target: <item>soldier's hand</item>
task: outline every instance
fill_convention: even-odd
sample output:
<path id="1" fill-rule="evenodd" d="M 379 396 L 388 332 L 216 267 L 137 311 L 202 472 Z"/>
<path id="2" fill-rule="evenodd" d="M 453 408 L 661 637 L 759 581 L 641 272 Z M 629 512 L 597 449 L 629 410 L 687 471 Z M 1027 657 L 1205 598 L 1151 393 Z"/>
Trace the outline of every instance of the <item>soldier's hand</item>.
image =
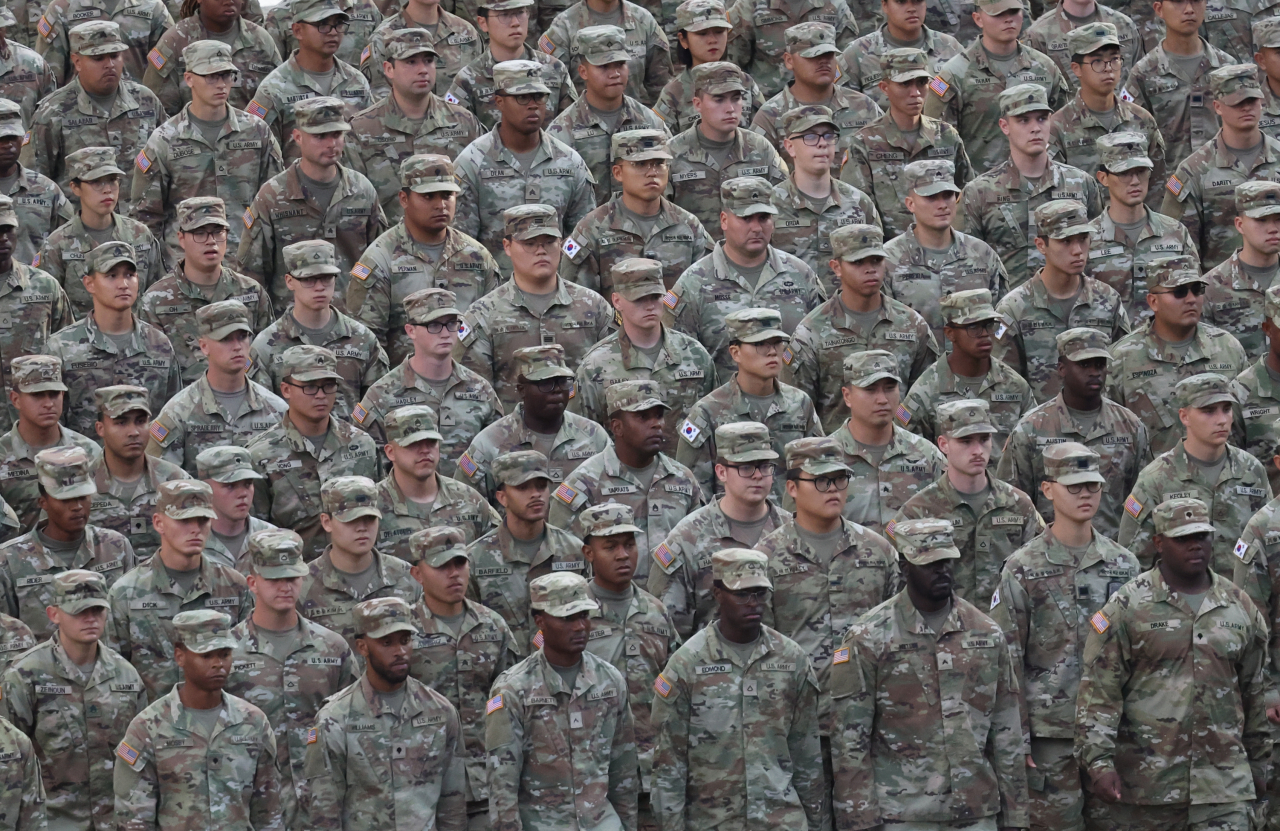
<path id="1" fill-rule="evenodd" d="M 1093 792 L 1106 802 L 1113 803 L 1119 802 L 1121 795 L 1121 779 L 1118 773 L 1114 771 L 1109 771 L 1093 777 Z"/>
<path id="2" fill-rule="evenodd" d="M 1026 764 L 1029 769 L 1037 769 L 1037 765 L 1035 763 L 1032 755 L 1026 754 Z"/>
<path id="3" fill-rule="evenodd" d="M 1275 724 L 1280 724 L 1280 705 L 1276 705 L 1267 708 L 1266 714 L 1269 721 Z"/>

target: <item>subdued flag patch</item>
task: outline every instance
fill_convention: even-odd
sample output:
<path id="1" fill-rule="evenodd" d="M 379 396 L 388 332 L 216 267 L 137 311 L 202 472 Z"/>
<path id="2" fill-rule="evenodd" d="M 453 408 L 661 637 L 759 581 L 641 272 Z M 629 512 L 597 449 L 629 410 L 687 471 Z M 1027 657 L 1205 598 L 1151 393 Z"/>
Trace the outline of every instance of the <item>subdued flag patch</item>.
<path id="1" fill-rule="evenodd" d="M 1109 620 L 1099 611 L 1094 614 L 1090 619 L 1091 624 L 1097 633 L 1102 634 L 1109 628 Z"/>
<path id="2" fill-rule="evenodd" d="M 503 697 L 502 693 L 490 698 L 486 705 L 486 714 L 488 715 L 493 713 L 500 709 L 502 709 L 504 705 Z"/>
<path id="3" fill-rule="evenodd" d="M 654 690 L 665 699 L 669 696 L 672 690 L 672 684 L 660 673 L 655 680 L 654 685 Z"/>

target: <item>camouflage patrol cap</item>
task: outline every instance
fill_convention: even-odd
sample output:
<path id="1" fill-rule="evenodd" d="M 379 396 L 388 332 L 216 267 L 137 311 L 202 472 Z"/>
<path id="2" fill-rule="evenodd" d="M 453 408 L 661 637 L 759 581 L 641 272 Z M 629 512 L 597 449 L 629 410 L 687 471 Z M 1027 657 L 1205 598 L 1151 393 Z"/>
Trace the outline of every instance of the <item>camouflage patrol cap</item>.
<path id="1" fill-rule="evenodd" d="M 1227 402 L 1235 405 L 1240 403 L 1232 389 L 1231 382 L 1226 376 L 1212 372 L 1206 372 L 1190 376 L 1178 382 L 1174 388 L 1174 398 L 1177 408 L 1204 408 L 1218 403 Z"/>
<path id="2" fill-rule="evenodd" d="M 360 602 L 353 607 L 353 621 L 356 637 L 379 639 L 395 633 L 403 631 L 415 634 L 419 631 L 413 621 L 413 611 L 406 601 L 398 597 L 382 597 Z"/>
<path id="3" fill-rule="evenodd" d="M 1120 47 L 1116 25 L 1110 23 L 1098 21 L 1074 28 L 1067 35 L 1067 51 L 1069 55 L 1088 55 L 1102 48 L 1109 46 Z"/>
<path id="4" fill-rule="evenodd" d="M 554 343 L 537 346 L 522 348 L 513 353 L 517 379 L 522 376 L 529 381 L 537 381 L 560 377 L 574 377 L 574 372 L 565 365 L 565 349 L 559 344 Z"/>
<path id="5" fill-rule="evenodd" d="M 1044 473 L 1045 479 L 1064 485 L 1080 484 L 1090 482 L 1106 483 L 1100 471 L 1100 455 L 1083 444 L 1076 442 L 1061 442 L 1048 445 L 1042 450 Z"/>
<path id="6" fill-rule="evenodd" d="M 976 435 L 998 433 L 997 429 L 991 422 L 990 404 L 984 399 L 972 398 L 942 402 L 936 406 L 937 433 L 955 439 Z"/>
<path id="7" fill-rule="evenodd" d="M 198 336 L 219 342 L 238 330 L 246 332 L 252 337 L 253 333 L 249 310 L 241 301 L 232 299 L 208 304 L 196 310 L 196 318 L 198 330 Z"/>
<path id="8" fill-rule="evenodd" d="M 93 477 L 93 462 L 86 450 L 79 446 L 59 446 L 40 451 L 34 458 L 38 482 L 49 496 L 59 500 L 69 500 L 92 495 L 98 492 Z"/>
<path id="9" fill-rule="evenodd" d="M 438 56 L 430 32 L 422 28 L 411 27 L 396 30 L 385 40 L 385 54 L 389 60 L 404 60 L 422 54 L 429 54 L 433 56 Z"/>
<path id="10" fill-rule="evenodd" d="M 1210 89 L 1214 99 L 1229 106 L 1233 106 L 1251 98 L 1265 99 L 1258 76 L 1259 68 L 1253 63 L 1222 66 L 1209 73 Z"/>
<path id="11" fill-rule="evenodd" d="M 149 391 L 144 387 L 133 385 L 112 385 L 94 389 L 95 408 L 97 412 L 109 419 L 117 418 L 129 412 L 142 411 L 148 418 L 153 414 L 149 402 Z"/>
<path id="12" fill-rule="evenodd" d="M 798 470 L 814 476 L 820 476 L 850 472 L 839 445 L 830 437 L 807 437 L 789 441 L 784 448 L 786 470 L 791 471 Z"/>
<path id="13" fill-rule="evenodd" d="M 1048 104 L 1046 88 L 1038 84 L 1025 83 L 1010 87 L 999 94 L 998 99 L 1001 117 L 1008 117 L 1040 111 L 1052 112 L 1052 107 Z M 1009 2 L 1018 3 L 1018 0 L 1009 0 Z"/>
<path id="14" fill-rule="evenodd" d="M 522 204 L 503 210 L 504 235 L 515 240 L 530 240 L 541 236 L 562 237 L 557 210 L 552 206 L 544 204 Z"/>
<path id="15" fill-rule="evenodd" d="M 409 537 L 408 544 L 411 563 L 424 563 L 433 568 L 440 568 L 457 558 L 470 559 L 466 546 L 466 537 L 461 529 L 451 526 L 438 526 L 424 528 L 415 532 Z"/>
<path id="16" fill-rule="evenodd" d="M 842 360 L 843 386 L 854 386 L 865 388 L 884 378 L 891 378 L 901 385 L 902 381 L 898 374 L 898 368 L 895 357 L 890 352 L 883 350 L 869 350 L 849 354 Z"/>
<path id="17" fill-rule="evenodd" d="M 456 193 L 462 191 L 456 180 L 453 161 L 445 155 L 423 153 L 410 156 L 401 163 L 399 171 L 401 187 L 417 193 L 452 192 Z"/>
<path id="18" fill-rule="evenodd" d="M 254 574 L 265 579 L 272 580 L 304 577 L 308 575 L 309 569 L 303 558 L 305 545 L 300 535 L 289 529 L 272 528 L 256 531 L 249 535 L 246 542 L 246 551 Z"/>
<path id="19" fill-rule="evenodd" d="M 322 511 L 337 521 L 347 523 L 366 516 L 381 518 L 382 514 L 378 507 L 377 487 L 372 479 L 362 476 L 339 476 L 330 478 L 324 482 L 321 488 Z"/>
<path id="20" fill-rule="evenodd" d="M 543 80 L 542 65 L 535 61 L 525 60 L 514 60 L 497 63 L 493 68 L 494 92 L 509 95 L 535 94 L 550 95 L 550 89 Z"/>
<path id="21" fill-rule="evenodd" d="M 639 129 L 620 131 L 611 137 L 611 154 L 614 162 L 624 161 L 637 162 L 655 159 L 673 159 L 668 146 L 666 134 L 662 130 Z"/>
<path id="22" fill-rule="evenodd" d="M 747 93 L 747 83 L 744 71 L 733 63 L 725 61 L 715 61 L 694 66 L 690 71 L 695 95 L 719 95 L 735 91 Z"/>
<path id="23" fill-rule="evenodd" d="M 911 48 L 896 48 L 885 51 L 880 57 L 879 62 L 884 80 L 897 83 L 904 83 L 919 78 L 927 79 L 932 77 L 927 53 L 921 49 Z"/>
<path id="24" fill-rule="evenodd" d="M 1174 538 L 1204 533 L 1213 534 L 1215 530 L 1211 522 L 1208 507 L 1203 501 L 1193 498 L 1177 498 L 1167 500 L 1157 505 L 1153 511 L 1152 516 L 1156 534 Z"/>
<path id="25" fill-rule="evenodd" d="M 582 576 L 569 572 L 556 572 L 538 577 L 529 583 L 529 597 L 531 610 L 561 618 L 568 617 L 581 612 L 599 609 L 599 604 L 590 595 L 587 581 Z"/>
<path id="26" fill-rule="evenodd" d="M 426 404 L 400 406 L 387 413 L 384 420 L 384 428 L 386 435 L 386 440 L 400 447 L 407 447 L 421 441 L 442 441 L 443 437 L 438 428 L 438 418 L 434 409 Z"/>
<path id="27" fill-rule="evenodd" d="M 128 47 L 124 42 L 119 25 L 113 21 L 95 20 L 76 25 L 68 31 L 70 53 L 88 56 L 98 56 L 128 51 Z"/>
<path id="28" fill-rule="evenodd" d="M 181 52 L 186 71 L 202 76 L 226 72 L 238 72 L 238 67 L 232 62 L 232 50 L 229 44 L 214 40 L 198 40 L 187 45 Z"/>
<path id="29" fill-rule="evenodd" d="M 11 371 L 14 388 L 20 393 L 33 393 L 47 391 L 65 391 L 69 389 L 62 380 L 61 359 L 46 355 L 20 355 L 11 361 Z"/>
<path id="30" fill-rule="evenodd" d="M 1135 168 L 1144 167 L 1150 169 L 1155 166 L 1147 154 L 1148 140 L 1143 134 L 1130 131 L 1107 134 L 1100 137 L 1095 141 L 1101 167 L 1111 173 L 1121 173 Z"/>
<path id="31" fill-rule="evenodd" d="M 772 187 L 765 179 L 752 176 L 731 178 L 723 182 L 720 189 L 723 210 L 740 217 L 750 216 L 762 213 L 777 214 L 779 210 L 774 206 Z"/>
<path id="32" fill-rule="evenodd" d="M 155 512 L 175 520 L 199 518 L 217 519 L 217 515 L 212 504 L 212 489 L 206 482 L 192 479 L 177 479 L 160 483 L 156 488 L 159 495 L 156 504 Z"/>
<path id="33" fill-rule="evenodd" d="M 628 61 L 630 57 L 626 50 L 626 33 L 622 28 L 612 25 L 595 25 L 582 28 L 576 34 L 575 39 L 581 58 L 591 65 L 600 66 L 612 63 Z"/>
<path id="34" fill-rule="evenodd" d="M 1238 213 L 1249 218 L 1258 219 L 1268 216 L 1280 214 L 1280 183 L 1263 180 L 1250 180 L 1237 185 L 1235 191 L 1235 206 Z"/>
<path id="35" fill-rule="evenodd" d="M 822 105 L 802 105 L 789 110 L 783 114 L 781 121 L 783 130 L 782 134 L 785 138 L 801 135 L 813 127 L 825 124 L 831 125 L 834 131 L 839 135 L 839 129 L 831 109 Z"/>
<path id="36" fill-rule="evenodd" d="M 445 289 L 433 287 L 416 291 L 406 296 L 402 302 L 408 322 L 414 324 L 422 325 L 444 317 L 462 315 L 457 306 L 456 293 Z"/>
<path id="37" fill-rule="evenodd" d="M 67 155 L 64 162 L 69 180 L 87 182 L 114 175 L 123 177 L 126 173 L 116 165 L 116 151 L 109 147 L 85 147 Z"/>
<path id="38" fill-rule="evenodd" d="M 0 29 L 6 29 L 12 27 L 18 26 L 17 20 L 12 11 L 6 6 L 0 6 Z"/>
<path id="39" fill-rule="evenodd" d="M 686 0 L 676 8 L 676 30 L 690 32 L 702 31 L 708 29 L 728 29 L 732 28 L 727 16 L 724 4 L 718 0 Z"/>
<path id="40" fill-rule="evenodd" d="M 883 230 L 878 226 L 866 224 L 851 224 L 838 227 L 830 233 L 832 257 L 848 262 L 856 262 L 873 257 L 885 258 L 887 254 L 883 247 Z"/>
<path id="41" fill-rule="evenodd" d="M 1280 48 L 1280 17 L 1273 17 L 1269 16 L 1259 18 L 1254 21 L 1252 27 L 1252 34 L 1254 42 L 1256 48 Z"/>
<path id="42" fill-rule="evenodd" d="M 216 225 L 229 228 L 229 223 L 226 218 L 225 202 L 220 197 L 206 196 L 200 196 L 182 200 L 176 207 L 176 217 L 179 231 L 188 232 L 209 225 Z"/>
<path id="43" fill-rule="evenodd" d="M 337 16 L 349 19 L 349 14 L 341 8 L 339 0 L 296 0 L 291 5 L 292 18 L 293 22 L 316 23 Z"/>
<path id="44" fill-rule="evenodd" d="M 1182 285 L 1206 282 L 1195 259 L 1185 254 L 1166 257 L 1155 258 L 1147 263 L 1148 292 L 1155 288 L 1170 290 Z"/>
<path id="45" fill-rule="evenodd" d="M 490 472 L 498 486 L 517 486 L 538 478 L 550 480 L 549 463 L 547 457 L 539 451 L 531 450 L 521 450 L 503 453 L 494 459 L 490 466 Z"/>
<path id="46" fill-rule="evenodd" d="M 293 111 L 295 120 L 293 127 L 307 134 L 318 134 L 350 131 L 351 127 L 346 119 L 345 105 L 341 99 L 329 96 L 321 96 L 305 99 L 295 104 Z"/>
<path id="47" fill-rule="evenodd" d="M 661 262 L 647 258 L 631 257 L 618 261 L 612 270 L 614 290 L 624 298 L 633 301 L 648 297 L 665 294 L 666 288 L 663 279 L 663 266 Z"/>
<path id="48" fill-rule="evenodd" d="M 536 6 L 536 0 L 481 0 L 478 4 L 478 9 L 483 9 L 489 12 L 515 11 Z"/>
<path id="49" fill-rule="evenodd" d="M 107 274 L 116 264 L 127 263 L 137 269 L 137 259 L 135 250 L 132 245 L 119 241 L 109 241 L 91 250 L 87 257 L 87 269 L 89 273 Z"/>
<path id="50" fill-rule="evenodd" d="M 328 241 L 311 239 L 287 245 L 282 249 L 286 272 L 296 278 L 309 277 L 340 273 L 337 263 L 334 245 Z"/>
<path id="51" fill-rule="evenodd" d="M 0 194 L 0 228 L 7 227 L 17 228 L 19 223 L 12 198 L 7 195 Z"/>
<path id="52" fill-rule="evenodd" d="M 1271 321 L 1274 326 L 1280 327 L 1280 284 L 1275 284 L 1267 289 L 1264 296 L 1264 316 L 1267 320 Z"/>
<path id="53" fill-rule="evenodd" d="M 578 517 L 584 541 L 593 536 L 607 536 L 626 533 L 639 534 L 643 532 L 635 523 L 634 514 L 630 506 L 615 502 L 608 502 L 586 507 Z"/>
<path id="54" fill-rule="evenodd" d="M 610 415 L 617 412 L 640 412 L 656 407 L 672 409 L 664 400 L 661 385 L 652 379 L 626 381 L 614 384 L 606 388 L 606 413 Z"/>
<path id="55" fill-rule="evenodd" d="M 173 642 L 180 643 L 190 652 L 201 654 L 223 649 L 235 649 L 235 643 L 231 633 L 233 622 L 229 615 L 215 610 L 196 610 L 180 612 L 172 618 Z"/>
<path id="56" fill-rule="evenodd" d="M 238 481 L 262 479 L 266 478 L 254 468 L 250 454 L 246 449 L 235 445 L 223 445 L 205 448 L 196 455 L 197 477 L 202 480 L 211 480 L 223 484 L 231 484 Z"/>
<path id="57" fill-rule="evenodd" d="M 724 323 L 731 343 L 757 343 L 775 339 L 790 341 L 792 337 L 781 328 L 783 324 L 781 315 L 776 309 L 758 307 L 737 310 L 725 316 Z"/>
<path id="58" fill-rule="evenodd" d="M 26 133 L 22 117 L 22 109 L 16 102 L 6 98 L 0 98 L 0 137 L 24 137 Z"/>
<path id="59" fill-rule="evenodd" d="M 1021 0 L 978 0 L 975 4 L 977 8 L 990 15 L 998 15 L 1011 10 L 1023 8 Z"/>
<path id="60" fill-rule="evenodd" d="M 974 289 L 949 293 L 940 299 L 941 314 L 945 323 L 952 326 L 960 326 L 992 320 L 999 320 L 1000 316 L 993 307 L 991 291 L 985 289 Z"/>
<path id="61" fill-rule="evenodd" d="M 778 460 L 779 455 L 773 448 L 768 427 L 761 422 L 745 421 L 718 425 L 714 432 L 717 458 L 731 464 Z"/>
<path id="62" fill-rule="evenodd" d="M 923 566 L 945 559 L 959 559 L 961 555 L 954 542 L 952 525 L 948 520 L 932 518 L 919 518 L 892 522 L 892 530 L 889 535 L 901 555 L 912 565 Z"/>
<path id="63" fill-rule="evenodd" d="M 1105 333 L 1090 327 L 1075 327 L 1056 334 L 1055 342 L 1059 355 L 1066 360 L 1077 362 L 1098 358 L 1103 358 L 1110 362 L 1110 337 Z"/>
<path id="64" fill-rule="evenodd" d="M 105 579 L 102 574 L 84 569 L 73 569 L 56 574 L 52 579 L 54 595 L 51 604 L 65 613 L 75 615 L 91 608 L 109 608 L 108 589 Z"/>
<path id="65" fill-rule="evenodd" d="M 960 193 L 961 189 L 955 183 L 955 169 L 953 161 L 943 159 L 914 161 L 905 166 L 903 171 L 908 191 L 923 196 L 931 196 L 943 192 Z"/>
<path id="66" fill-rule="evenodd" d="M 772 590 L 773 586 L 768 576 L 768 559 L 765 554 L 751 549 L 741 548 L 726 548 L 712 554 L 712 572 L 713 580 L 720 583 L 729 591 L 737 591 L 754 588 L 762 588 Z"/>
<path id="67" fill-rule="evenodd" d="M 281 357 L 284 378 L 290 378 L 296 382 L 313 382 L 331 379 L 339 381 L 343 379 L 336 370 L 336 357 L 333 352 L 323 347 L 304 344 L 291 347 L 285 350 Z"/>
<path id="68" fill-rule="evenodd" d="M 787 53 L 810 59 L 828 55 L 838 55 L 842 51 L 836 44 L 836 35 L 834 26 L 830 23 L 815 21 L 809 21 L 794 25 L 785 30 L 784 34 Z"/>
<path id="69" fill-rule="evenodd" d="M 1090 232 L 1089 219 L 1084 205 L 1075 199 L 1057 199 L 1046 202 L 1035 208 L 1034 216 L 1039 235 L 1046 238 L 1059 240 Z"/>

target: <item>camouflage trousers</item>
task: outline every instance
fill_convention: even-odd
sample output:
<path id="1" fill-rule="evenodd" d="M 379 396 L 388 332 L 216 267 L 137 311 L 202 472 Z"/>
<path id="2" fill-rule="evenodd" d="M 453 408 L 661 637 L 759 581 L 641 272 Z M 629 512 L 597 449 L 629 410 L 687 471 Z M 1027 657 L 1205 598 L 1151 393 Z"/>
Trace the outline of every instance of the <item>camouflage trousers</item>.
<path id="1" fill-rule="evenodd" d="M 1037 768 L 1028 770 L 1030 831 L 1084 831 L 1083 796 L 1079 766 L 1073 755 L 1073 739 L 1032 738 L 1030 750 Z"/>
<path id="2" fill-rule="evenodd" d="M 985 817 L 973 820 L 943 821 L 938 822 L 924 821 L 886 821 L 883 825 L 884 831 L 998 831 L 996 817 Z"/>
<path id="3" fill-rule="evenodd" d="M 1086 828 L 1090 831 L 1261 831 L 1261 828 L 1255 828 L 1251 819 L 1253 804 L 1245 801 L 1229 803 L 1200 805 L 1143 805 L 1120 803 L 1107 803 L 1091 795 L 1085 802 Z"/>
<path id="4" fill-rule="evenodd" d="M 490 827 L 489 805 L 488 801 L 481 800 L 467 802 L 467 808 L 468 822 L 466 831 L 489 831 Z"/>

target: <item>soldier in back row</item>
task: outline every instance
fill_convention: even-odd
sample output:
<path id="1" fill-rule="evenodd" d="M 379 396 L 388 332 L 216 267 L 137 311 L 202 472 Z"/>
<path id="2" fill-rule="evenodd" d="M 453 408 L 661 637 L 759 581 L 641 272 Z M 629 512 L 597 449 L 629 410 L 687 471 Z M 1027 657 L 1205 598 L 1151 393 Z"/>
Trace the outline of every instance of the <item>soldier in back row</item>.
<path id="1" fill-rule="evenodd" d="M 19 161 L 21 147 L 26 135 L 26 131 L 19 106 L 10 100 L 0 98 L 0 182 L 6 183 L 1 188 L 13 198 L 20 225 L 19 244 L 15 254 L 21 261 L 33 263 L 46 237 L 54 230 L 72 217 L 72 207 L 56 184 L 46 176 L 34 170 L 24 168 Z"/>
<path id="2" fill-rule="evenodd" d="M 1249 180 L 1234 187 L 1235 226 L 1241 245 L 1225 260 L 1205 274 L 1206 283 L 1205 320 L 1226 330 L 1236 337 L 1250 358 L 1264 351 L 1264 293 L 1270 287 L 1280 266 L 1280 182 Z"/>

